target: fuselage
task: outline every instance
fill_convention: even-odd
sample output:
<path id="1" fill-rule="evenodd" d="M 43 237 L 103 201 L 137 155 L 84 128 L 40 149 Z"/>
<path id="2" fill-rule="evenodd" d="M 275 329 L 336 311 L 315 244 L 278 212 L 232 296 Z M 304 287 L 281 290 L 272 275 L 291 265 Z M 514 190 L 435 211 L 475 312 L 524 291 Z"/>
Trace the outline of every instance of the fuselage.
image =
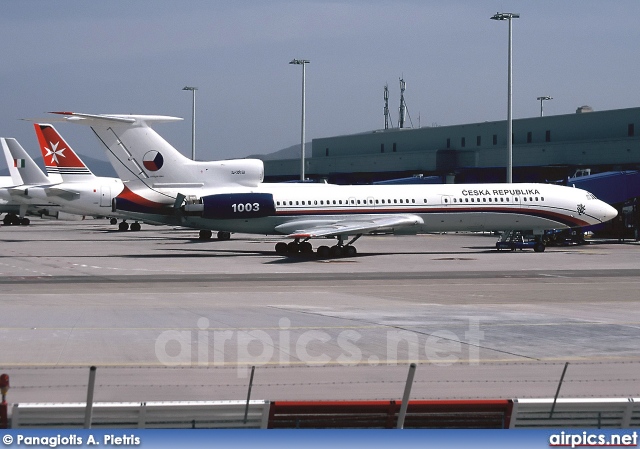
<path id="1" fill-rule="evenodd" d="M 23 185 L 4 192 L 12 201 L 20 204 L 35 205 L 33 204 L 55 206 L 57 210 L 72 214 L 92 216 L 108 216 L 119 215 L 112 212 L 111 200 L 121 192 L 123 188 L 122 182 L 117 178 L 110 178 L 94 177 L 91 181 L 79 182 L 66 182 L 44 185 Z"/>
<path id="2" fill-rule="evenodd" d="M 224 219 L 204 218 L 217 215 L 215 210 L 208 214 L 166 217 L 168 222 L 203 229 L 264 234 L 289 234 L 304 226 L 321 226 L 349 219 L 364 221 L 386 216 L 414 216 L 419 218 L 414 225 L 404 230 L 410 232 L 428 232 L 502 230 L 525 230 L 539 233 L 545 230 L 587 226 L 604 222 L 615 217 L 617 211 L 588 192 L 577 188 L 545 184 L 454 184 L 432 185 L 369 185 L 341 186 L 326 184 L 284 184 L 262 183 L 254 188 L 222 187 L 206 194 L 235 196 L 238 201 L 224 204 L 228 209 Z M 265 216 L 259 216 L 253 208 L 262 206 L 250 200 L 256 194 L 273 195 L 273 210 Z M 173 206 L 166 203 L 162 213 L 171 216 Z M 175 191 L 166 195 L 175 197 Z M 200 191 L 197 195 L 207 196 Z M 158 201 L 163 196 L 155 196 Z"/>
<path id="3" fill-rule="evenodd" d="M 60 112 L 71 122 L 89 124 L 104 146 L 108 156 L 125 185 L 123 192 L 114 200 L 115 209 L 127 213 L 134 218 L 207 230 L 287 235 L 296 241 L 307 238 L 337 236 L 340 246 L 345 235 L 360 235 L 372 232 L 424 232 L 433 231 L 520 230 L 540 233 L 544 230 L 586 226 L 609 220 L 618 213 L 614 209 L 585 191 L 568 187 L 542 184 L 410 185 L 341 186 L 324 184 L 296 183 L 273 184 L 263 182 L 263 162 L 253 159 L 209 162 L 189 161 L 149 126 L 153 123 L 180 120 L 174 117 L 139 115 L 100 115 L 69 112 Z"/>

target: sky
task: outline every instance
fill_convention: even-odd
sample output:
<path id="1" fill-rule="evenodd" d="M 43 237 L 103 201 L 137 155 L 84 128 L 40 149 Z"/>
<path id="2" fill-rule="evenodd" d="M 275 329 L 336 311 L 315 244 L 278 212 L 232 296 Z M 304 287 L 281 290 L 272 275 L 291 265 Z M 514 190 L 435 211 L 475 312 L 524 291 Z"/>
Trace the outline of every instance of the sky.
<path id="1" fill-rule="evenodd" d="M 306 140 L 383 129 L 383 87 L 389 84 L 391 120 L 397 126 L 401 76 L 406 82 L 405 98 L 413 127 L 454 125 L 507 119 L 507 88 L 508 23 L 489 19 L 496 11 L 520 13 L 513 23 L 513 117 L 519 118 L 539 116 L 540 103 L 536 98 L 545 94 L 554 98 L 544 103 L 545 115 L 571 114 L 582 104 L 599 111 L 640 106 L 640 2 L 636 0 L 538 0 L 534 1 L 438 0 L 269 0 L 135 0 L 1 0 L 0 5 L 0 136 L 17 138 L 32 156 L 37 155 L 37 142 L 28 118 L 50 119 L 47 111 L 71 111 L 87 113 L 154 114 L 184 117 L 182 122 L 157 125 L 155 129 L 185 155 L 191 155 L 191 92 L 182 91 L 183 86 L 196 86 L 196 151 L 199 160 L 226 159 L 273 152 L 300 143 L 302 68 L 288 63 L 294 58 L 311 60 L 306 67 Z M 62 123 L 55 125 L 71 146 L 81 154 L 106 160 L 99 142 L 88 127 Z"/>

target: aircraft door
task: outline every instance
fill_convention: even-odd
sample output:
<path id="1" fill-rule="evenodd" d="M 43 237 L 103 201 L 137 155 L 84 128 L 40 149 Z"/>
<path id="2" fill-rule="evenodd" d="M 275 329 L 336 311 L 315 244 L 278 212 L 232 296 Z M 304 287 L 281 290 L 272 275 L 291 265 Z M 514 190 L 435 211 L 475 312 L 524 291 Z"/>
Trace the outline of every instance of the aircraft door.
<path id="1" fill-rule="evenodd" d="M 100 207 L 111 207 L 111 187 L 108 185 L 102 185 L 100 189 Z"/>
<path id="2" fill-rule="evenodd" d="M 521 200 L 521 197 L 516 195 L 512 197 L 512 204 L 513 204 L 518 207 L 523 207 L 523 204 Z"/>

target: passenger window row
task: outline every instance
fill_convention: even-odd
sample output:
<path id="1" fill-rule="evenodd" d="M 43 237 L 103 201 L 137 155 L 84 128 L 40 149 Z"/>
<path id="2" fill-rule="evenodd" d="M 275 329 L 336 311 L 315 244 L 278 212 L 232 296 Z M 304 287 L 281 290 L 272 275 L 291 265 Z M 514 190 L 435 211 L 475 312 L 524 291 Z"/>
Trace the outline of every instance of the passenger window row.
<path id="1" fill-rule="evenodd" d="M 322 206 L 327 205 L 365 205 L 381 204 L 416 204 L 416 199 L 370 199 L 366 200 L 357 200 L 353 199 L 347 200 L 307 200 L 299 200 L 295 201 L 291 200 L 283 201 L 276 201 L 276 206 L 301 206 L 299 205 L 305 206 L 318 205 Z M 424 199 L 424 203 L 427 203 L 427 199 Z"/>
<path id="2" fill-rule="evenodd" d="M 357 200 L 353 199 L 347 200 L 300 200 L 276 201 L 277 206 L 310 206 L 350 205 L 365 205 L 382 204 L 386 205 L 397 204 L 416 204 L 416 199 L 370 199 L 365 200 Z M 463 198 L 453 198 L 451 202 L 456 203 L 511 203 L 510 197 L 485 197 L 481 198 L 469 197 Z M 545 201 L 544 197 L 539 197 L 522 197 L 522 202 L 541 202 Z M 425 198 L 422 203 L 427 204 L 428 200 Z M 443 203 L 448 203 L 449 199 L 445 198 Z"/>
<path id="3" fill-rule="evenodd" d="M 481 202 L 481 198 L 476 198 L 473 197 L 469 198 L 462 198 L 458 199 L 453 197 L 453 203 L 481 203 L 479 202 L 488 203 L 510 203 L 510 197 L 500 197 L 490 198 L 483 197 Z M 529 202 L 537 201 L 535 202 L 544 201 L 544 197 L 522 197 L 524 202 L 530 201 Z M 447 203 L 449 200 L 445 198 L 444 202 Z"/>

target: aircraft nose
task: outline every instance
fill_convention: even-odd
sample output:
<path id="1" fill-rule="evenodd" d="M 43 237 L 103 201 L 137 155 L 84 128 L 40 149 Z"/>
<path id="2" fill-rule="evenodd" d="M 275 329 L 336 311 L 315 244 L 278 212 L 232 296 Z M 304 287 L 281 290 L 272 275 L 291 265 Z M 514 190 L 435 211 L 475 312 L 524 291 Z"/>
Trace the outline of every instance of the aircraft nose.
<path id="1" fill-rule="evenodd" d="M 604 202 L 602 202 L 601 207 L 601 218 L 602 222 L 605 222 L 611 220 L 617 216 L 618 212 L 615 208 L 608 204 Z"/>

